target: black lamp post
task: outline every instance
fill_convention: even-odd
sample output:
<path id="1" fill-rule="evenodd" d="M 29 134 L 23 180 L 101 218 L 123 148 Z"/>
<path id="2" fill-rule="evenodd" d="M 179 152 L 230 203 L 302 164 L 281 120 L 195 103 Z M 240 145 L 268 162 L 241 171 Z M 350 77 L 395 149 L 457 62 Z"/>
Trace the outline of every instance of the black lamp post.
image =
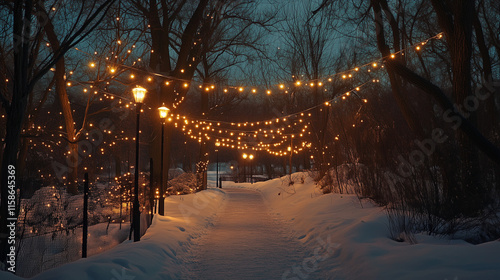
<path id="1" fill-rule="evenodd" d="M 247 181 L 246 164 L 246 160 L 248 157 L 249 156 L 245 153 L 244 152 L 242 156 L 244 161 L 243 160 L 243 165 L 244 179 L 245 184 Z"/>
<path id="2" fill-rule="evenodd" d="M 159 204 L 158 209 L 159 215 L 164 215 L 164 181 L 163 177 L 164 173 L 164 133 L 165 121 L 168 115 L 169 109 L 163 105 L 163 106 L 158 108 L 161 121 L 162 121 L 161 138 L 161 149 L 160 170 L 160 181 L 159 200 Z"/>
<path id="3" fill-rule="evenodd" d="M 140 241 L 140 212 L 138 184 L 139 176 L 139 138 L 140 116 L 141 109 L 143 102 L 147 90 L 141 87 L 137 87 L 132 90 L 134 98 L 136 105 L 136 114 L 137 118 L 136 123 L 136 149 L 135 172 L 134 197 L 133 208 L 133 220 L 134 242 Z"/>
<path id="4" fill-rule="evenodd" d="M 248 157 L 250 161 L 250 181 L 252 185 L 253 183 L 253 161 L 254 155 L 252 154 L 251 153 Z"/>
<path id="5" fill-rule="evenodd" d="M 219 164 L 218 149 L 220 146 L 220 142 L 217 141 L 215 144 L 216 148 L 217 147 L 215 151 L 216 151 L 216 188 L 222 187 L 220 186 L 219 185 Z"/>

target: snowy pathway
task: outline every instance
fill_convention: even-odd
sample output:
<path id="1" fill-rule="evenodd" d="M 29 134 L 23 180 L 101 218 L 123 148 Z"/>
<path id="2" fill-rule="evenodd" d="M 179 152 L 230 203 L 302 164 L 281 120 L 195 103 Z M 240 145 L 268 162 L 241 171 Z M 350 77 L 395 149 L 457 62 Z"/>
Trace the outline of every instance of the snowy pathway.
<path id="1" fill-rule="evenodd" d="M 282 279 L 283 273 L 294 265 L 300 264 L 304 257 L 301 244 L 291 236 L 291 232 L 277 219 L 272 217 L 258 192 L 242 189 L 224 189 L 228 196 L 226 206 L 221 212 L 212 230 L 198 240 L 191 250 L 191 256 L 186 268 L 190 272 L 184 279 L 240 279 Z"/>

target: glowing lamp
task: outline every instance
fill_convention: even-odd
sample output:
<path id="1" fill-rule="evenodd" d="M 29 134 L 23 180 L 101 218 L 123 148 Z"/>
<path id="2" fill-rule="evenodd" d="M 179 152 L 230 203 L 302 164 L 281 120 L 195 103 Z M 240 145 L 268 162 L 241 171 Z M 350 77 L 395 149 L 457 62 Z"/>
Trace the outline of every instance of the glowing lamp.
<path id="1" fill-rule="evenodd" d="M 162 120 L 166 119 L 168 115 L 169 109 L 163 105 L 164 106 L 162 106 L 158 108 L 160 117 Z"/>
<path id="2" fill-rule="evenodd" d="M 135 102 L 135 103 L 142 104 L 144 100 L 147 91 L 145 88 L 139 87 L 135 87 L 137 88 L 132 89 L 133 94 Z"/>

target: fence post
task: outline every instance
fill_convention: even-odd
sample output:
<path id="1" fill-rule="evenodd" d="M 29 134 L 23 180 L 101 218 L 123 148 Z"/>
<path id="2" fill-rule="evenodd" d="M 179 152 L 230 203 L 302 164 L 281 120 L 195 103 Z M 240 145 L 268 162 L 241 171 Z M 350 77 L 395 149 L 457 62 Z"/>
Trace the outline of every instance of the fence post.
<path id="1" fill-rule="evenodd" d="M 155 194 L 154 187 L 153 172 L 154 169 L 152 168 L 154 167 L 153 162 L 153 158 L 150 158 L 150 172 L 149 191 L 149 195 L 150 209 L 151 223 L 153 219 L 153 215 L 155 214 L 154 200 L 154 196 Z"/>
<path id="2" fill-rule="evenodd" d="M 82 253 L 82 258 L 86 258 L 87 256 L 87 248 L 88 228 L 88 202 L 89 188 L 89 184 L 88 173 L 84 173 L 84 191 L 83 220 L 83 232 Z"/>

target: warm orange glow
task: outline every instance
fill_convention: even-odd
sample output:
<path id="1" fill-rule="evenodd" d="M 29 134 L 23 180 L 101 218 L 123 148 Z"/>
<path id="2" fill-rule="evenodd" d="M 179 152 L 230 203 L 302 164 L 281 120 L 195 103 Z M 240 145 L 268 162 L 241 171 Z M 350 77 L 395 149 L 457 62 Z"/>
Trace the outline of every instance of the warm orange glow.
<path id="1" fill-rule="evenodd" d="M 166 119 L 167 115 L 168 115 L 169 109 L 163 105 L 164 106 L 162 106 L 158 108 L 160 117 L 162 119 Z"/>
<path id="2" fill-rule="evenodd" d="M 135 102 L 138 103 L 143 103 L 147 90 L 145 88 L 139 87 L 137 87 L 132 90 Z"/>

